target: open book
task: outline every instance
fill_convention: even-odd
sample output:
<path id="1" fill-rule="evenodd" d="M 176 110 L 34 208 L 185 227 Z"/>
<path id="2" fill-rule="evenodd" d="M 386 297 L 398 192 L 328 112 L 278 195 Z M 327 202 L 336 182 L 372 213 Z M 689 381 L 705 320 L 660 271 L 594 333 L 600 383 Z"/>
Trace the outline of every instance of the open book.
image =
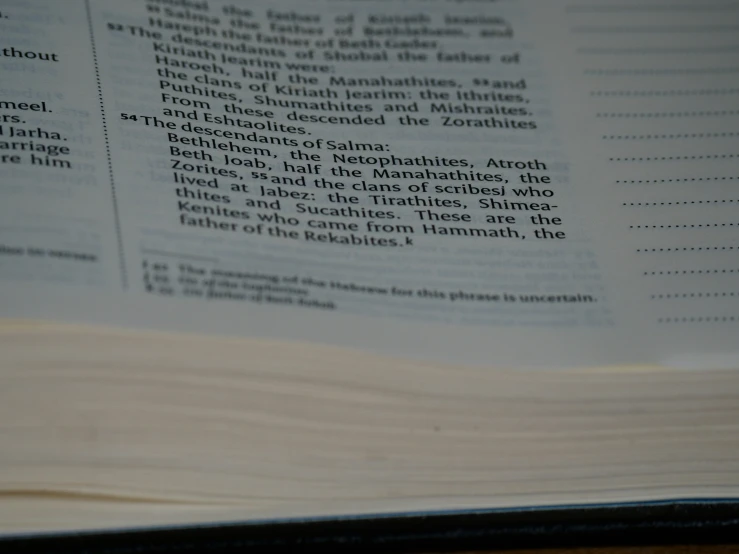
<path id="1" fill-rule="evenodd" d="M 739 490 L 739 2 L 609 1 L 378 1 L 253 2 L 234 0 L 0 0 L 0 8 L 0 531 L 5 534 L 295 518 L 697 499 L 736 500 Z"/>

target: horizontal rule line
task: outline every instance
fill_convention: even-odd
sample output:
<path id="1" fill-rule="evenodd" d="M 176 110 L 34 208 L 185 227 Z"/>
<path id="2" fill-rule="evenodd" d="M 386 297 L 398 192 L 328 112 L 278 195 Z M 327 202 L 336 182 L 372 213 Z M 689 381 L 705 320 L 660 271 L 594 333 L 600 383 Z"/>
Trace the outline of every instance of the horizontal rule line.
<path id="1" fill-rule="evenodd" d="M 179 258 L 184 259 L 190 259 L 215 263 L 219 261 L 215 258 L 179 253 L 150 249 L 142 249 L 142 253 L 150 255 L 154 255 L 158 256 Z"/>

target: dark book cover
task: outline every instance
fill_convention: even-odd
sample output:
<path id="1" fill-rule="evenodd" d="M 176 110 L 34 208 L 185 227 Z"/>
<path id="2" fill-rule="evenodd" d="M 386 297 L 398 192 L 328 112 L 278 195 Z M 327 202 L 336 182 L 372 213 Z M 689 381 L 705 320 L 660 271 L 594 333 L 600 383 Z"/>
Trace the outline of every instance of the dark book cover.
<path id="1" fill-rule="evenodd" d="M 137 554 L 186 553 L 234 554 L 244 552 L 434 552 L 457 550 L 669 544 L 717 544 L 735 542 L 739 536 L 739 500 L 716 500 L 707 499 L 592 505 L 580 505 L 507 509 L 349 516 L 303 519 L 265 520 L 160 528 L 8 536 L 0 541 L 0 552 L 46 552 L 58 554 Z"/>

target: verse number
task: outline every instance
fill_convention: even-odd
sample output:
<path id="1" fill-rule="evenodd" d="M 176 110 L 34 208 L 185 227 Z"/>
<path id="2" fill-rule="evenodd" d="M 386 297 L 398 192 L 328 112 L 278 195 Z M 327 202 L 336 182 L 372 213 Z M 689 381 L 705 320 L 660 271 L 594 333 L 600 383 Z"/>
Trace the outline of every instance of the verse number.
<path id="1" fill-rule="evenodd" d="M 134 121 L 138 121 L 138 116 L 134 114 L 130 114 L 122 113 L 120 115 L 122 120 Z"/>

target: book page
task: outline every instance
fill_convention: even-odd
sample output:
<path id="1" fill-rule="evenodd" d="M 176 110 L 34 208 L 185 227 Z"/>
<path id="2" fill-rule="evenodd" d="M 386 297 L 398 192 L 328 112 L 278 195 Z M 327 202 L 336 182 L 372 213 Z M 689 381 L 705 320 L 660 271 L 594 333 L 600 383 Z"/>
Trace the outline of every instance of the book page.
<path id="1" fill-rule="evenodd" d="M 261 2 L 213 0 L 3 0 L 0 4 L 0 219 L 0 291 L 3 316 L 226 335 L 311 341 L 460 364 L 537 367 L 633 364 L 735 368 L 739 307 L 736 204 L 739 76 L 739 6 L 732 3 L 569 1 L 367 1 Z"/>

